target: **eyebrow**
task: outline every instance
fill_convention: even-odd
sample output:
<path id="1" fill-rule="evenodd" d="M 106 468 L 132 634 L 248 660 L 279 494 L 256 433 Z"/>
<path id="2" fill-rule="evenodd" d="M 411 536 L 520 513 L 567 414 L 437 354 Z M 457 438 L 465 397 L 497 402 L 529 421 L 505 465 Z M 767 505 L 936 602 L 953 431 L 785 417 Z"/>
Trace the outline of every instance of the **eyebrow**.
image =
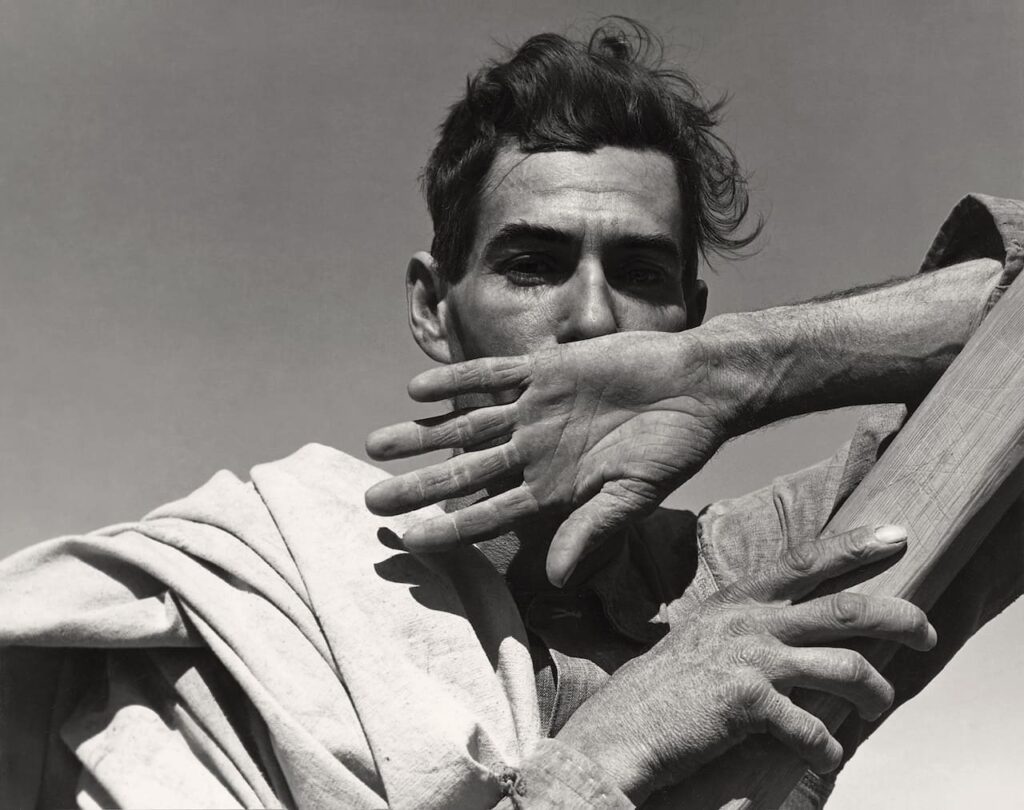
<path id="1" fill-rule="evenodd" d="M 509 247 L 517 243 L 528 242 L 538 242 L 565 247 L 579 244 L 579 238 L 571 233 L 546 225 L 521 222 L 503 225 L 487 243 L 485 253 Z M 608 247 L 613 250 L 654 252 L 662 254 L 677 263 L 681 261 L 680 249 L 675 239 L 665 234 L 627 234 L 611 239 Z"/>
<path id="2" fill-rule="evenodd" d="M 569 233 L 550 226 L 520 222 L 503 225 L 488 242 L 486 246 L 487 252 L 507 247 L 516 243 L 527 242 L 541 242 L 563 246 L 571 246 L 579 241 L 576 237 Z"/>

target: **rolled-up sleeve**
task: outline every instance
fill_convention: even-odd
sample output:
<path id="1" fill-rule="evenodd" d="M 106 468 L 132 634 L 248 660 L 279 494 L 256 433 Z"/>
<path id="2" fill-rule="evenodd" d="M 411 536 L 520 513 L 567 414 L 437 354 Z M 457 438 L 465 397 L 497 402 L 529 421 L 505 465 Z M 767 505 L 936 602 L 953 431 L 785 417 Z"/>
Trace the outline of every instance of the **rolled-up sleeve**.
<path id="1" fill-rule="evenodd" d="M 814 539 L 881 456 L 908 416 L 905 405 L 893 404 L 866 408 L 853 436 L 832 458 L 799 472 L 778 478 L 769 486 L 748 495 L 711 504 L 700 514 L 697 528 L 700 553 L 697 581 L 702 589 L 720 588 L 773 560 L 792 543 Z M 893 709 L 914 696 L 935 677 L 969 638 L 981 627 L 1024 592 L 1024 500 L 1014 504 L 928 613 L 940 639 L 937 647 L 926 655 L 902 647 L 882 672 L 894 684 L 896 699 Z M 979 258 L 994 258 L 1003 264 L 1003 273 L 987 304 L 989 310 L 1024 267 L 1024 203 L 972 194 L 958 204 L 940 230 L 920 269 L 924 272 Z M 888 714 L 870 723 L 852 714 L 836 733 L 848 758 Z M 823 802 L 829 787 L 825 783 L 812 792 Z"/>

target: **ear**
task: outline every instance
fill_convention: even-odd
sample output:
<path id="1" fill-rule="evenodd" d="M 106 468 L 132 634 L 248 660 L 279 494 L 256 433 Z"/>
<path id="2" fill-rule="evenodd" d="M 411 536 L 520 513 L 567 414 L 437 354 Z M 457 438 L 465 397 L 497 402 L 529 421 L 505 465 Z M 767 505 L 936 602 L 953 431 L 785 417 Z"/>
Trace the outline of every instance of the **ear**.
<path id="1" fill-rule="evenodd" d="M 407 268 L 406 285 L 410 327 L 414 338 L 419 346 L 429 357 L 437 362 L 447 364 L 452 362 L 448 339 L 447 303 L 445 299 L 447 286 L 439 274 L 435 260 L 429 253 L 420 250 L 411 259 Z"/>
<path id="2" fill-rule="evenodd" d="M 699 326 L 703 321 L 706 312 L 708 296 L 708 288 L 706 283 L 701 279 L 696 279 L 686 298 L 687 322 L 686 328 L 689 329 Z"/>

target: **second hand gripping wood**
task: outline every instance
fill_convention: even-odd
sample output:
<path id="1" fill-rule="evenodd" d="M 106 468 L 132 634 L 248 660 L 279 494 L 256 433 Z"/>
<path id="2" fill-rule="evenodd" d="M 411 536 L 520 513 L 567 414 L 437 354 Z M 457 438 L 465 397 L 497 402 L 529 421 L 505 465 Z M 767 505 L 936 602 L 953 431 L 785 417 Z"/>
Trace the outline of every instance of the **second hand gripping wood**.
<path id="1" fill-rule="evenodd" d="M 907 552 L 895 565 L 871 579 L 848 589 L 865 594 L 902 597 L 928 610 L 1024 488 L 1024 286 L 1018 281 L 1010 286 L 877 463 L 827 525 L 826 532 L 841 532 L 861 526 L 894 523 L 905 526 L 909 535 Z M 742 810 L 778 808 L 805 773 L 806 765 L 773 739 L 761 736 L 747 740 L 680 787 L 661 794 L 645 806 Z M 849 705 L 831 696 L 814 693 L 802 704 L 834 731 L 848 714 Z M 877 666 L 886 664 L 897 648 L 889 642 L 857 647 Z"/>

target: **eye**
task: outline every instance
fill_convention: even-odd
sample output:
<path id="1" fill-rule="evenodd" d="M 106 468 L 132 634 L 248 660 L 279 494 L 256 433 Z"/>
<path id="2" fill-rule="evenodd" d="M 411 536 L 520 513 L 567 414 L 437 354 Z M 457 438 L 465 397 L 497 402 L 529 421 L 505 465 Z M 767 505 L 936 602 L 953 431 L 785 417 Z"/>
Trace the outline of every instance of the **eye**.
<path id="1" fill-rule="evenodd" d="M 628 286 L 650 286 L 662 283 L 665 277 L 665 271 L 659 266 L 648 263 L 635 262 L 624 266 L 616 275 L 619 283 Z"/>
<path id="2" fill-rule="evenodd" d="M 510 282 L 519 286 L 535 286 L 559 281 L 564 274 L 557 262 L 550 257 L 542 254 L 523 254 L 512 259 L 501 265 L 500 272 Z"/>

